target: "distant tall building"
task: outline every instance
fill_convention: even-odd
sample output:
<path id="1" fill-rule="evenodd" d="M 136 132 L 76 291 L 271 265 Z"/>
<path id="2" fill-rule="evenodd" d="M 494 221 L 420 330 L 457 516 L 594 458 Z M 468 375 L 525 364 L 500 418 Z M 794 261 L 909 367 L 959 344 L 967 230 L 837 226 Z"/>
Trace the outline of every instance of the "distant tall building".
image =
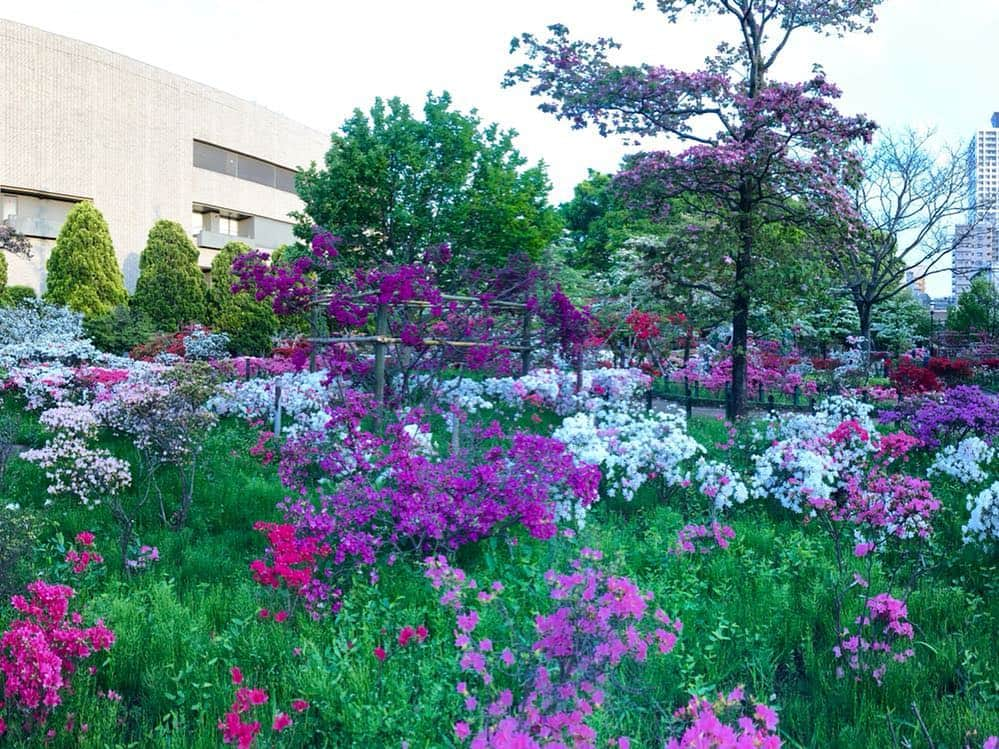
<path id="1" fill-rule="evenodd" d="M 969 288 L 972 277 L 984 272 L 990 275 L 994 281 L 999 277 L 999 111 L 991 117 L 991 127 L 978 130 L 968 150 L 968 164 L 969 202 L 973 207 L 968 219 L 968 224 L 955 227 L 955 240 L 952 267 L 952 295 L 955 297 Z"/>

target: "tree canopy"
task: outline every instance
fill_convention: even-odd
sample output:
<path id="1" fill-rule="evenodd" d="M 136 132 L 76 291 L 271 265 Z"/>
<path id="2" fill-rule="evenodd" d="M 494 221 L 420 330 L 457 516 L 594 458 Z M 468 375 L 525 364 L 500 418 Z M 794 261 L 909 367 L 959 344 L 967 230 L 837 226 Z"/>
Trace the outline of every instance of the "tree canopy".
<path id="1" fill-rule="evenodd" d="M 991 336 L 999 336 L 999 289 L 988 275 L 983 273 L 972 279 L 969 289 L 958 296 L 956 307 L 952 308 L 948 316 L 947 327 L 953 330 L 969 333 L 985 333 Z"/>
<path id="2" fill-rule="evenodd" d="M 451 97 L 446 93 L 439 96 L 428 94 L 420 120 L 401 99 L 377 100 L 367 114 L 358 108 L 332 138 L 323 166 L 312 165 L 298 176 L 297 189 L 306 206 L 298 217 L 297 235 L 305 241 L 311 238 L 313 224 L 323 226 L 344 239 L 341 256 L 347 265 L 367 267 L 385 262 L 405 263 L 420 259 L 427 249 L 448 242 L 457 266 L 475 268 L 501 265 L 510 254 L 525 253 L 535 258 L 562 230 L 557 211 L 548 204 L 549 183 L 543 162 L 530 167 L 512 143 L 516 134 L 495 124 L 484 126 L 474 110 L 466 115 L 451 108 Z"/>
<path id="3" fill-rule="evenodd" d="M 150 230 L 145 248 L 140 256 L 139 265 L 140 273 L 132 302 L 135 307 L 143 312 L 159 330 L 174 331 L 186 323 L 203 321 L 206 313 L 206 291 L 203 275 L 198 265 L 198 251 L 181 225 L 174 221 L 158 220 Z"/>
<path id="4" fill-rule="evenodd" d="M 735 240 L 722 260 L 732 266 L 731 316 L 733 331 L 731 413 L 744 412 L 746 363 L 750 312 L 755 300 L 754 269 L 768 248 L 763 235 L 771 225 L 804 219 L 803 227 L 812 224 L 816 216 L 851 216 L 855 213 L 842 184 L 855 175 L 858 165 L 849 150 L 855 142 L 869 140 L 876 126 L 864 116 L 842 116 L 832 103 L 841 92 L 819 73 L 803 83 L 770 82 L 769 73 L 795 31 L 804 29 L 833 35 L 870 27 L 879 0 L 850 0 L 832 3 L 822 0 L 657 0 L 657 8 L 672 23 L 685 13 L 723 15 L 732 21 L 733 38 L 722 40 L 702 70 L 682 71 L 659 65 L 618 65 L 610 59 L 620 46 L 609 37 L 590 42 L 574 40 L 565 25 L 550 25 L 547 40 L 526 33 L 513 40 L 513 52 L 526 54 L 527 61 L 507 73 L 506 85 L 527 83 L 533 94 L 544 98 L 540 107 L 579 128 L 594 124 L 602 134 L 618 134 L 633 138 L 669 135 L 689 144 L 683 152 L 647 152 L 634 155 L 616 180 L 630 196 L 630 202 L 654 216 L 662 215 L 680 201 L 697 216 L 697 224 L 726 232 Z"/>

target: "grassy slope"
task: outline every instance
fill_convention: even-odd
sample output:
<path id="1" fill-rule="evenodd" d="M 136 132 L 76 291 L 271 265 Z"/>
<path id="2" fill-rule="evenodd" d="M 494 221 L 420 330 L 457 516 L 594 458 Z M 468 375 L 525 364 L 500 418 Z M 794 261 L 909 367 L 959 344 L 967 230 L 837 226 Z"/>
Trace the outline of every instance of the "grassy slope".
<path id="1" fill-rule="evenodd" d="M 287 746 L 398 747 L 407 738 L 410 748 L 451 746 L 451 722 L 461 718 L 453 684 L 459 679 L 450 639 L 451 621 L 436 603 L 434 593 L 411 563 L 382 569 L 377 585 L 356 584 L 337 619 L 312 623 L 303 613 L 291 625 L 258 620 L 257 610 L 282 604 L 249 579 L 248 563 L 263 551 L 264 538 L 250 527 L 257 520 L 277 520 L 275 502 L 284 496 L 272 467 L 264 467 L 246 454 L 255 437 L 240 424 L 226 423 L 211 436 L 189 528 L 176 533 L 162 529 L 151 511 L 141 525 L 142 542 L 159 546 L 162 559 L 152 570 L 126 582 L 116 571 L 111 523 L 102 509 L 89 512 L 57 502 L 42 513 L 54 531 L 98 530 L 109 573 L 80 594 L 89 617 L 103 616 L 119 639 L 94 678 L 67 701 L 78 721 L 90 724 L 87 735 L 56 739 L 53 746 L 219 746 L 216 723 L 233 698 L 227 668 L 238 665 L 249 683 L 271 692 L 270 706 L 287 710 L 290 699 L 305 698 L 314 706 L 284 738 Z M 737 685 L 779 707 L 782 728 L 789 747 L 891 747 L 888 720 L 915 746 L 925 746 L 910 706 L 915 703 L 939 748 L 962 747 L 966 730 L 999 733 L 998 562 L 959 547 L 959 529 L 965 515 L 963 489 L 942 483 L 935 490 L 949 508 L 940 536 L 953 553 L 910 599 L 910 618 L 917 627 L 917 657 L 890 672 L 884 688 L 836 680 L 830 653 L 833 634 L 823 612 L 828 611 L 831 552 L 817 528 L 805 527 L 778 511 L 751 502 L 729 518 L 738 536 L 727 552 L 693 558 L 676 558 L 667 552 L 682 524 L 698 517 L 691 498 L 677 493 L 664 502 L 646 490 L 630 506 L 605 503 L 591 511 L 586 529 L 576 541 L 520 542 L 516 547 L 491 540 L 462 551 L 458 562 L 480 580 L 501 579 L 508 586 L 504 599 L 525 622 L 545 605 L 541 575 L 551 565 L 569 560 L 580 544 L 600 547 L 620 570 L 653 591 L 666 612 L 681 616 L 686 628 L 673 654 L 625 676 L 637 694 L 612 696 L 597 720 L 623 715 L 606 731 L 633 736 L 633 747 L 658 746 L 659 712 L 679 706 L 691 689 L 711 691 Z M 46 499 L 43 473 L 15 458 L 0 494 L 0 505 L 13 501 L 40 509 Z M 394 654 L 381 665 L 370 654 L 376 644 L 387 644 L 402 625 L 425 622 L 433 635 L 421 649 Z M 705 446 L 723 440 L 724 430 L 716 420 L 696 419 L 690 426 Z M 37 574 L 45 570 L 54 552 L 39 552 L 28 571 Z M 40 433 L 30 419 L 23 421 L 20 439 L 38 442 Z M 96 689 L 114 689 L 124 696 L 119 705 L 94 696 Z M 19 405 L 7 401 L 5 411 L 15 413 Z"/>

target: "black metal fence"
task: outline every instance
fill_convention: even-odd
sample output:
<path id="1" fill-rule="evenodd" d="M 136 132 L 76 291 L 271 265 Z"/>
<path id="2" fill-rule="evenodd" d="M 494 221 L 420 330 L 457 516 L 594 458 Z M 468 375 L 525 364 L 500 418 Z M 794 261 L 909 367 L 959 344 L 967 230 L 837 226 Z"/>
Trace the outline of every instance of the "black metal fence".
<path id="1" fill-rule="evenodd" d="M 647 406 L 651 409 L 653 401 L 657 399 L 683 404 L 689 418 L 694 407 L 716 408 L 730 410 L 732 396 L 731 385 L 727 383 L 723 389 L 709 389 L 697 383 L 671 381 L 665 378 L 656 378 L 647 393 Z M 806 396 L 802 392 L 800 386 L 795 386 L 791 393 L 778 389 L 765 389 L 761 383 L 758 387 L 747 389 L 746 407 L 751 411 L 813 412 L 816 403 L 821 397 L 820 391 Z"/>

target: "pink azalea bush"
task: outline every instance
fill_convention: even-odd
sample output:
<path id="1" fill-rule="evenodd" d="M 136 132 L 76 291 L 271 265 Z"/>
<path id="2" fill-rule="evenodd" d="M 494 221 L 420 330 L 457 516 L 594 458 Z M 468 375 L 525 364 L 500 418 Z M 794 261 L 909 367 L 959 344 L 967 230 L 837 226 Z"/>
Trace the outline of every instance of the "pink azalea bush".
<path id="1" fill-rule="evenodd" d="M 508 619 L 503 626 L 504 642 L 496 642 L 484 631 L 482 610 L 502 597 L 503 585 L 497 582 L 487 590 L 479 590 L 476 582 L 441 556 L 426 558 L 426 576 L 441 594 L 440 604 L 455 610 L 454 640 L 460 667 L 468 676 L 455 687 L 464 704 L 466 717 L 453 726 L 456 739 L 474 749 L 525 747 L 567 747 L 593 749 L 599 744 L 588 718 L 605 704 L 610 676 L 624 662 L 644 663 L 651 656 L 668 654 L 674 647 L 683 625 L 659 609 L 650 609 L 651 593 L 642 592 L 630 579 L 606 573 L 599 565 L 601 552 L 584 548 L 565 574 L 551 569 L 544 575 L 552 605 L 549 612 L 536 615 L 532 637 L 523 640 L 516 637 L 517 622 Z M 627 746 L 627 737 L 618 737 L 619 746 Z"/>
<path id="2" fill-rule="evenodd" d="M 767 705 L 760 703 L 754 705 L 751 714 L 739 716 L 740 708 L 745 702 L 742 688 L 738 688 L 726 695 L 719 694 L 718 699 L 713 702 L 693 696 L 687 705 L 677 711 L 674 715 L 685 727 L 680 735 L 669 740 L 665 749 L 779 749 L 783 744 L 775 728 L 779 721 L 776 713 Z M 733 725 L 722 719 L 735 720 Z"/>
<path id="3" fill-rule="evenodd" d="M 0 637 L 0 673 L 3 677 L 3 703 L 0 712 L 5 710 L 9 717 L 19 716 L 16 722 L 43 724 L 54 709 L 62 703 L 64 694 L 72 688 L 73 676 L 79 665 L 97 652 L 109 650 L 115 641 L 115 634 L 99 620 L 92 626 L 83 626 L 83 616 L 69 610 L 69 601 L 76 594 L 70 586 L 52 585 L 41 579 L 28 584 L 29 598 L 16 594 L 11 601 L 12 606 L 21 616 L 13 620 Z"/>

